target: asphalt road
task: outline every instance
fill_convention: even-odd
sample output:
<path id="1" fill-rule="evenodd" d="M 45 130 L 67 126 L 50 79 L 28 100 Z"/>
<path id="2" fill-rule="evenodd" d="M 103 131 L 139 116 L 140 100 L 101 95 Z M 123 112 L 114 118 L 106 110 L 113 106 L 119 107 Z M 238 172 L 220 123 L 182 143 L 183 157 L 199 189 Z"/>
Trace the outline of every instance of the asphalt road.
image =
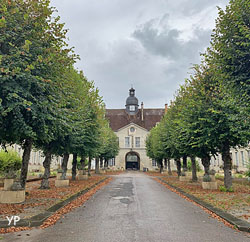
<path id="1" fill-rule="evenodd" d="M 37 229 L 11 234 L 5 235 L 2 241 L 14 242 L 16 241 L 35 242 L 84 242 L 156 242 L 161 241 L 172 242 L 184 242 L 208 242 L 241 242 L 250 241 L 250 237 L 245 233 L 236 231 L 226 226 L 222 223 L 212 218 L 200 208 L 182 198 L 155 181 L 150 177 L 142 173 L 134 172 L 129 172 L 115 177 L 111 183 L 99 191 L 83 206 L 73 211 L 65 216 L 55 225 L 44 230 Z"/>

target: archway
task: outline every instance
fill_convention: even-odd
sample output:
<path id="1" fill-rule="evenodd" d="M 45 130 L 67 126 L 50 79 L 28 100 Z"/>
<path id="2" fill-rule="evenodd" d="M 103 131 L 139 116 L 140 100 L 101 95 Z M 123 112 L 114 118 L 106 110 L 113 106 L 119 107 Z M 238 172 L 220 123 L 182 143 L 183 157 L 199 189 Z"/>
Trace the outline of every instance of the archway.
<path id="1" fill-rule="evenodd" d="M 140 170 L 140 157 L 138 153 L 134 152 L 129 152 L 128 154 L 127 152 L 125 159 L 126 165 L 126 169 L 136 170 Z"/>

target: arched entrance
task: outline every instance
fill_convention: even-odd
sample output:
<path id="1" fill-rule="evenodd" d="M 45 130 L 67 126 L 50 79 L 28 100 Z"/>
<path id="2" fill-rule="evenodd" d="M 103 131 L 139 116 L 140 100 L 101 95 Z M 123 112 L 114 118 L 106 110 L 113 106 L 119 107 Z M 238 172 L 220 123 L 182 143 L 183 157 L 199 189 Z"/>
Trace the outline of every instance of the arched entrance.
<path id="1" fill-rule="evenodd" d="M 136 170 L 140 170 L 140 157 L 138 153 L 134 152 L 129 152 L 128 154 L 127 152 L 125 159 L 126 165 L 126 169 Z"/>

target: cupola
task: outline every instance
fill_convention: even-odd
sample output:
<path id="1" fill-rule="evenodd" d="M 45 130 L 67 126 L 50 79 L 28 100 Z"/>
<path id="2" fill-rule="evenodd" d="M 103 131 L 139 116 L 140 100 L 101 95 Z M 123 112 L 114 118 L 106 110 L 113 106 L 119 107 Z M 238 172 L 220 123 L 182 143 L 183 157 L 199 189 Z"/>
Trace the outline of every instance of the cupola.
<path id="1" fill-rule="evenodd" d="M 129 91 L 129 96 L 126 101 L 126 112 L 130 115 L 135 115 L 138 111 L 138 100 L 135 96 L 135 89 L 131 88 Z"/>

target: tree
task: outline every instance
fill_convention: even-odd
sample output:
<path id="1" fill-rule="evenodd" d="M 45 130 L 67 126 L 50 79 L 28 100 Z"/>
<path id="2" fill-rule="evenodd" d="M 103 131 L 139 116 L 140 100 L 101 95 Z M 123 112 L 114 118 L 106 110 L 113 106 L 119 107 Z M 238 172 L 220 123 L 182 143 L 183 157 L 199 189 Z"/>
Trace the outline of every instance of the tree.
<path id="1" fill-rule="evenodd" d="M 219 9 L 219 15 L 216 21 L 216 26 L 212 34 L 211 47 L 207 51 L 206 55 L 205 55 L 207 63 L 212 64 L 216 67 L 216 75 L 218 75 L 218 80 L 227 88 L 227 92 L 230 90 L 233 95 L 237 97 L 240 105 L 246 105 L 249 109 L 250 97 L 250 47 L 250 0 L 231 0 L 225 10 Z"/>
<path id="2" fill-rule="evenodd" d="M 112 130 L 108 125 L 108 121 L 105 120 L 103 127 L 102 125 L 101 134 L 101 138 L 102 142 L 99 151 L 99 158 L 105 161 L 104 165 L 106 169 L 108 165 L 108 160 L 113 158 L 116 157 L 119 151 L 119 146 L 117 137 L 113 131 Z"/>
<path id="3" fill-rule="evenodd" d="M 24 149 L 22 164 L 22 169 L 20 178 L 22 187 L 25 187 L 28 167 L 28 163 L 32 146 L 35 140 L 40 139 L 48 140 L 52 137 L 48 130 L 48 126 L 46 122 L 51 118 L 48 109 L 52 108 L 55 96 L 53 90 L 58 84 L 56 77 L 60 72 L 65 64 L 74 62 L 75 56 L 70 55 L 71 49 L 67 48 L 65 41 L 65 36 L 66 32 L 63 28 L 63 24 L 58 24 L 59 18 L 52 18 L 54 9 L 49 6 L 49 0 L 33 1 L 29 0 L 27 1 L 21 0 L 11 1 L 3 0 L 0 4 L 1 13 L 0 24 L 0 60 L 1 64 L 0 75 L 0 86 L 1 84 L 0 96 L 2 109 L 1 114 L 2 124 L 0 130 L 0 135 L 1 143 L 20 143 Z"/>
<path id="4" fill-rule="evenodd" d="M 230 155 L 230 148 L 239 145 L 246 145 L 250 139 L 250 83 L 250 26 L 250 0 L 231 0 L 225 11 L 219 8 L 219 16 L 216 21 L 216 27 L 214 30 L 212 35 L 211 46 L 205 55 L 206 63 L 213 68 L 216 79 L 220 86 L 224 97 L 221 100 L 221 105 L 226 117 L 226 126 L 229 128 L 223 138 L 218 143 L 219 147 L 218 148 L 222 154 L 222 158 L 224 162 L 224 181 L 226 188 L 230 188 L 232 184 L 231 173 L 232 163 Z"/>
<path id="5" fill-rule="evenodd" d="M 150 158 L 155 159 L 160 168 L 160 174 L 163 170 L 163 159 L 165 158 L 164 153 L 163 145 L 162 141 L 160 137 L 161 133 L 162 125 L 158 124 L 156 127 L 152 128 L 146 140 L 146 148 L 147 154 Z"/>

